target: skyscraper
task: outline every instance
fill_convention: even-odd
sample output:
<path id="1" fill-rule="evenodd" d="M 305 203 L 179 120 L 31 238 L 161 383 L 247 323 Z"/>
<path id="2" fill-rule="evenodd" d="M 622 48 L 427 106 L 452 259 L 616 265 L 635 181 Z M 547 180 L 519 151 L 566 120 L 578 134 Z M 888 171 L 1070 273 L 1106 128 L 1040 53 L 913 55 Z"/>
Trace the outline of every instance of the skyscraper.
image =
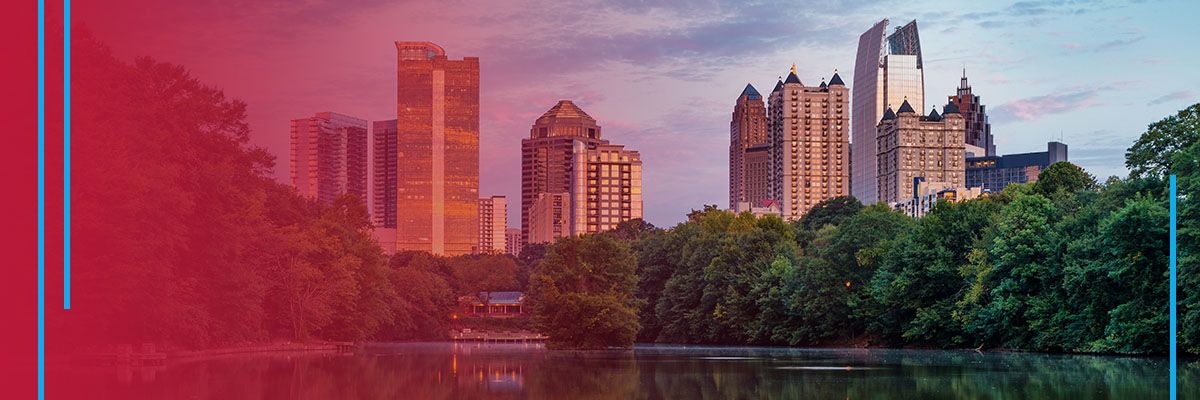
<path id="1" fill-rule="evenodd" d="M 750 164 L 754 157 L 749 152 L 752 146 L 767 145 L 766 124 L 766 110 L 762 96 L 751 84 L 747 84 L 743 91 L 738 97 L 735 104 L 730 125 L 729 169 L 729 207 L 736 211 L 745 211 L 738 208 L 740 204 L 755 205 L 769 198 L 765 186 L 760 188 L 751 186 L 752 183 L 765 183 L 767 169 L 752 170 Z M 757 173 L 763 176 L 753 176 Z"/>
<path id="2" fill-rule="evenodd" d="M 492 196 L 479 199 L 479 243 L 475 252 L 486 254 L 501 254 L 506 252 L 507 248 L 506 240 L 507 218 L 507 201 L 505 196 Z"/>
<path id="3" fill-rule="evenodd" d="M 562 100 L 535 121 L 530 131 L 530 137 L 522 140 L 522 235 L 524 243 L 550 242 L 559 237 L 604 231 L 615 228 L 617 224 L 625 220 L 642 218 L 641 171 L 642 165 L 639 153 L 601 139 L 601 129 L 594 119 L 580 109 L 572 101 Z"/>
<path id="4" fill-rule="evenodd" d="M 293 187 L 303 196 L 328 203 L 344 193 L 356 196 L 366 204 L 367 187 L 366 162 L 367 155 L 366 132 L 366 121 L 356 118 L 332 112 L 320 112 L 312 117 L 292 120 L 290 127 L 290 174 Z"/>
<path id="5" fill-rule="evenodd" d="M 864 203 L 870 204 L 879 200 L 877 181 L 878 168 L 876 164 L 877 151 L 876 147 L 877 125 L 888 106 L 896 110 L 905 99 L 916 110 L 924 110 L 923 62 L 916 22 L 912 21 L 885 37 L 889 21 L 885 18 L 860 36 L 855 67 L 851 134 L 853 161 L 852 165 L 851 186 L 853 195 Z"/>
<path id="6" fill-rule="evenodd" d="M 397 110 L 396 251 L 415 250 L 444 255 L 469 254 L 478 243 L 479 127 L 479 58 L 467 57 L 461 60 L 449 60 L 441 47 L 429 42 L 396 42 L 398 55 Z"/>
<path id="7" fill-rule="evenodd" d="M 936 182 L 950 188 L 965 188 L 964 120 L 952 102 L 943 109 L 945 116 L 932 109 L 926 117 L 918 113 L 904 100 L 896 112 L 888 108 L 878 125 L 877 147 L 879 152 L 877 156 L 879 200 L 889 204 L 905 201 L 920 196 L 914 189 L 914 178 L 921 178 L 931 184 Z"/>
<path id="8" fill-rule="evenodd" d="M 373 147 L 373 169 L 372 214 L 373 222 L 376 228 L 396 228 L 397 210 L 396 206 L 398 157 L 397 148 L 397 121 L 393 120 L 374 121 L 372 125 Z"/>
<path id="9" fill-rule="evenodd" d="M 949 96 L 949 102 L 955 104 L 966 122 L 965 139 L 971 157 L 996 156 L 996 148 L 987 115 L 985 106 L 981 104 L 980 97 L 972 93 L 972 88 L 968 83 L 967 77 L 964 69 L 956 95 Z"/>
<path id="10" fill-rule="evenodd" d="M 769 183 L 772 199 L 778 202 L 784 220 L 796 220 L 822 200 L 849 194 L 850 177 L 849 130 L 849 91 L 836 71 L 828 84 L 824 82 L 814 87 L 806 86 L 797 78 L 794 65 L 786 80 L 779 81 L 769 97 L 768 131 L 771 169 Z"/>

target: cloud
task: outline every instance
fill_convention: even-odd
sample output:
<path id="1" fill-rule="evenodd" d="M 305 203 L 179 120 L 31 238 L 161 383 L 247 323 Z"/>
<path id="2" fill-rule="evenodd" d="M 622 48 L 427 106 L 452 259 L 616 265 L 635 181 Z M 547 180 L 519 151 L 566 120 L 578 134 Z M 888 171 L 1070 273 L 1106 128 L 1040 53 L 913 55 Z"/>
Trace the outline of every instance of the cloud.
<path id="1" fill-rule="evenodd" d="M 1156 98 L 1146 104 L 1150 106 L 1154 106 L 1177 101 L 1194 101 L 1197 97 L 1193 91 L 1189 90 L 1182 90 L 1173 92 L 1172 92 Z"/>
<path id="2" fill-rule="evenodd" d="M 1015 120 L 1026 121 L 1032 121 L 1051 114 L 1065 113 L 1091 106 L 1096 105 L 1098 94 L 1106 88 L 1087 88 L 1061 93 L 1056 93 L 1020 99 L 1001 104 L 996 107 L 992 117 L 992 122 L 1001 123 Z"/>

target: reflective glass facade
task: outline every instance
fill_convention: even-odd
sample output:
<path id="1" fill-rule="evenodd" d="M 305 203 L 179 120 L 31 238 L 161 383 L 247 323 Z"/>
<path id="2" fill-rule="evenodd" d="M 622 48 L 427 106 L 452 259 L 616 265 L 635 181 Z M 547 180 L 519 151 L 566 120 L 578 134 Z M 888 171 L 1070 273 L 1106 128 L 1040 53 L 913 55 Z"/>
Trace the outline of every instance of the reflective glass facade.
<path id="1" fill-rule="evenodd" d="M 397 224 L 396 251 L 414 250 L 443 255 L 469 254 L 476 246 L 478 239 L 479 119 L 479 58 L 469 57 L 459 60 L 449 60 L 440 46 L 426 42 L 397 42 L 398 59 L 397 100 Z"/>
<path id="2" fill-rule="evenodd" d="M 856 59 L 853 92 L 851 137 L 852 154 L 851 193 L 863 203 L 869 204 L 879 201 L 876 128 L 886 109 L 890 106 L 896 110 L 905 99 L 917 110 L 924 110 L 923 62 L 916 22 L 911 22 L 899 28 L 892 34 L 885 37 L 889 21 L 885 18 L 860 36 Z"/>
<path id="3" fill-rule="evenodd" d="M 290 171 L 292 186 L 302 195 L 328 204 L 342 194 L 353 194 L 366 204 L 367 190 L 366 162 L 367 156 L 367 124 L 365 120 L 331 112 L 321 112 L 309 118 L 292 120 L 290 127 Z"/>

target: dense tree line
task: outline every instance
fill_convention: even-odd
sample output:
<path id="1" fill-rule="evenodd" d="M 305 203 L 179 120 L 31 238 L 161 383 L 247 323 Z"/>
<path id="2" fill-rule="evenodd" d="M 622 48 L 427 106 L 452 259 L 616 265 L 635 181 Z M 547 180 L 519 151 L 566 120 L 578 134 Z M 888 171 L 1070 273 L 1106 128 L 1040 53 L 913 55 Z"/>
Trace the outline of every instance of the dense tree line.
<path id="1" fill-rule="evenodd" d="M 151 342 L 169 346 L 204 347 L 277 340 L 393 340 L 442 338 L 446 335 L 459 297 L 482 291 L 519 289 L 518 275 L 529 272 L 510 256 L 435 257 L 424 253 L 401 253 L 389 258 L 370 235 L 371 226 L 363 200 L 347 196 L 327 205 L 308 200 L 271 178 L 274 161 L 264 150 L 250 145 L 245 104 L 225 98 L 221 91 L 204 85 L 181 67 L 144 58 L 129 63 L 119 60 L 102 44 L 83 31 L 72 44 L 75 64 L 82 65 L 74 82 L 74 124 L 73 279 L 74 309 L 68 314 L 52 314 L 49 329 L 54 348 Z"/>
<path id="2" fill-rule="evenodd" d="M 571 240 L 599 240 L 606 235 L 628 242 L 636 257 L 636 301 L 626 303 L 637 311 L 637 341 L 675 343 L 808 346 L 905 346 L 947 348 L 1002 348 L 1041 351 L 1160 354 L 1167 351 L 1168 311 L 1168 174 L 1178 175 L 1179 193 L 1180 338 L 1185 352 L 1200 353 L 1200 273 L 1197 266 L 1200 235 L 1197 191 L 1200 187 L 1200 105 L 1194 105 L 1151 126 L 1126 154 L 1130 177 L 1098 181 L 1073 163 L 1057 163 L 1042 171 L 1035 183 L 1009 185 L 1004 191 L 964 202 L 938 204 L 929 215 L 915 220 L 879 204 L 864 206 L 849 196 L 826 200 L 793 224 L 772 216 L 757 218 L 747 213 L 737 214 L 709 206 L 688 215 L 687 221 L 664 231 L 634 220 L 613 232 Z M 553 329 L 570 330 L 573 319 Z M 607 343 L 633 344 L 633 340 L 613 340 Z"/>
<path id="3" fill-rule="evenodd" d="M 625 222 L 615 231 L 526 247 L 518 260 L 507 256 L 438 257 L 423 253 L 400 253 L 388 258 L 370 236 L 370 221 L 360 199 L 345 197 L 327 205 L 309 201 L 270 178 L 274 162 L 266 152 L 249 144 L 245 105 L 192 78 L 182 67 L 146 59 L 125 63 L 84 32 L 72 43 L 74 61 L 84 66 L 74 83 L 73 314 L 48 319 L 51 346 L 153 342 L 194 348 L 277 339 L 398 340 L 440 338 L 448 332 L 458 297 L 488 290 L 528 290 L 536 326 L 564 347 L 626 346 L 636 341 L 684 343 L 810 346 L 847 345 L 995 348 L 1077 352 L 1163 353 L 1167 345 L 1167 174 L 1179 175 L 1180 339 L 1186 352 L 1200 353 L 1200 213 L 1197 209 L 1200 171 L 1200 104 L 1151 125 L 1126 155 L 1130 176 L 1098 182 L 1074 165 L 1059 162 L 1042 172 L 1037 183 L 1017 185 L 977 200 L 939 204 L 926 218 L 912 219 L 880 205 L 865 206 L 850 198 L 828 199 L 795 223 L 706 207 L 688 214 L 687 221 L 664 231 L 639 220 Z"/>

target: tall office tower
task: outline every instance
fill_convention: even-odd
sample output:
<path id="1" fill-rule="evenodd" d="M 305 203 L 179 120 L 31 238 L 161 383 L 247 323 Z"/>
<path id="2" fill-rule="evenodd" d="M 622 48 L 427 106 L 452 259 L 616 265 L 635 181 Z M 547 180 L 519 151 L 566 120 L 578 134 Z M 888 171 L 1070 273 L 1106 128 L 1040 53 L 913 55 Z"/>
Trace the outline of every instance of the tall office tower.
<path id="1" fill-rule="evenodd" d="M 386 120 L 372 122 L 373 150 L 373 164 L 372 219 L 376 228 L 395 228 L 397 213 L 396 205 L 398 160 L 397 145 L 397 120 Z"/>
<path id="2" fill-rule="evenodd" d="M 946 104 L 943 116 L 933 109 L 926 117 L 918 114 L 908 102 L 903 101 L 896 113 L 889 107 L 877 126 L 877 140 L 879 173 L 877 177 L 880 201 L 890 204 L 907 200 L 919 196 L 914 190 L 914 178 L 922 178 L 926 181 L 942 183 L 951 188 L 965 188 L 965 165 L 964 146 L 965 122 L 953 103 Z"/>
<path id="3" fill-rule="evenodd" d="M 766 110 L 762 96 L 750 83 L 745 88 L 736 101 L 730 126 L 729 169 L 729 208 L 739 212 L 744 210 L 738 208 L 743 204 L 756 205 L 769 197 L 765 191 L 754 192 L 750 186 L 751 183 L 765 180 L 765 174 L 760 177 L 752 175 L 749 163 L 753 156 L 749 152 L 752 146 L 765 145 L 767 141 L 766 126 Z M 760 173 L 766 171 L 754 171 Z"/>
<path id="4" fill-rule="evenodd" d="M 472 56 L 459 60 L 449 60 L 441 47 L 429 42 L 396 42 L 398 57 L 397 100 L 396 251 L 415 250 L 450 256 L 470 253 L 478 243 L 479 131 L 479 59 Z"/>
<path id="5" fill-rule="evenodd" d="M 918 110 L 924 110 L 923 66 L 916 20 L 896 29 L 891 35 L 885 37 L 889 21 L 885 18 L 860 36 L 855 67 L 851 135 L 853 160 L 852 164 L 851 185 L 853 195 L 864 203 L 869 204 L 879 200 L 877 181 L 878 168 L 876 164 L 877 151 L 876 146 L 877 125 L 888 106 L 896 110 L 904 100 L 908 100 L 911 106 Z"/>
<path id="6" fill-rule="evenodd" d="M 996 149 L 987 116 L 985 106 L 981 104 L 979 96 L 973 94 L 964 69 L 956 95 L 949 96 L 949 102 L 955 104 L 965 121 L 966 126 L 965 130 L 966 134 L 965 139 L 968 146 L 968 152 L 970 157 L 996 156 Z"/>
<path id="7" fill-rule="evenodd" d="M 506 253 L 518 257 L 524 244 L 521 240 L 521 229 L 517 228 L 508 228 L 505 230 L 506 244 Z"/>
<path id="8" fill-rule="evenodd" d="M 770 180 L 771 199 L 777 200 L 784 220 L 796 220 L 822 200 L 849 194 L 850 177 L 849 130 L 849 91 L 836 71 L 828 84 L 822 82 L 819 86 L 811 87 L 803 85 L 797 76 L 794 65 L 786 80 L 778 82 L 769 99 L 768 135 L 770 142 Z"/>
<path id="9" fill-rule="evenodd" d="M 544 243 L 565 236 L 596 232 L 611 229 L 624 220 L 642 218 L 641 177 L 641 162 L 639 153 L 601 139 L 601 129 L 595 120 L 570 101 L 562 100 L 536 120 L 531 128 L 530 137 L 522 140 L 522 237 L 524 243 Z"/>
<path id="10" fill-rule="evenodd" d="M 493 196 L 486 198 L 480 198 L 478 203 L 479 215 L 479 243 L 475 252 L 486 254 L 501 254 L 507 251 L 507 238 L 506 234 L 507 224 L 507 201 L 505 196 Z"/>
<path id="11" fill-rule="evenodd" d="M 367 156 L 366 131 L 367 121 L 333 112 L 320 112 L 312 117 L 292 120 L 290 127 L 290 174 L 293 187 L 303 196 L 329 203 L 342 194 L 350 194 L 356 196 L 366 204 L 367 187 L 366 162 Z"/>

